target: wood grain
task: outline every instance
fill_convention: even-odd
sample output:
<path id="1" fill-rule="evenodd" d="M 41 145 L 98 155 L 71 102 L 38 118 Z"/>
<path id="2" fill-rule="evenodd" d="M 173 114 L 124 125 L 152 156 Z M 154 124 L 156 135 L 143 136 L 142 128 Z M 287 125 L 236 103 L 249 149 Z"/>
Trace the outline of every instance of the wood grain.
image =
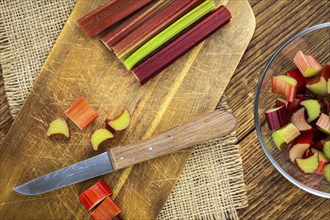
<path id="1" fill-rule="evenodd" d="M 209 113 L 203 114 L 184 124 L 180 125 L 162 133 L 154 135 L 151 138 L 127 145 L 114 147 L 108 151 L 115 170 L 117 170 L 161 156 L 179 151 L 213 139 L 227 135 L 234 131 L 236 127 L 236 120 L 233 115 L 225 111 L 217 111 L 219 110 Z"/>
<path id="2" fill-rule="evenodd" d="M 87 219 L 89 215 L 78 202 L 77 196 L 100 178 L 97 178 L 42 195 L 30 197 L 13 193 L 12 188 L 37 177 L 97 154 L 106 150 L 109 146 L 101 147 L 97 153 L 93 151 L 89 142 L 90 134 L 97 128 L 103 127 L 108 112 L 115 115 L 125 108 L 132 112 L 132 125 L 124 132 L 117 134 L 111 145 L 125 144 L 144 139 L 180 124 L 204 112 L 213 111 L 232 75 L 254 32 L 254 17 L 247 1 L 223 1 L 232 13 L 235 19 L 168 68 L 142 88 L 132 75 L 128 73 L 115 56 L 108 51 L 100 41 L 87 39 L 83 33 L 74 23 L 77 19 L 106 1 L 86 1 L 80 0 L 75 7 L 45 64 L 23 107 L 12 126 L 0 150 L 1 160 L 0 177 L 7 181 L 0 181 L 0 219 L 9 216 L 13 219 Z M 122 217 L 126 219 L 155 219 L 173 188 L 192 150 L 189 149 L 130 167 L 102 178 L 113 188 L 115 200 L 123 209 Z M 80 131 L 72 122 L 68 121 L 71 131 L 71 138 L 69 142 L 54 142 L 46 138 L 46 129 L 52 118 L 63 117 L 63 113 L 79 96 L 83 96 L 98 112 L 100 117 L 84 130 Z"/>
<path id="3" fill-rule="evenodd" d="M 296 187 L 282 176 L 272 165 L 263 152 L 260 145 L 255 132 L 253 118 L 253 105 L 258 77 L 275 50 L 287 40 L 291 36 L 301 30 L 313 25 L 330 21 L 330 2 L 325 0 L 315 1 L 260 1 L 250 0 L 251 5 L 256 17 L 257 27 L 252 40 L 225 92 L 228 99 L 228 104 L 232 108 L 233 112 L 238 118 L 238 129 L 237 133 L 243 159 L 244 178 L 247 186 L 247 191 L 249 207 L 238 211 L 240 219 L 311 219 L 315 220 L 320 219 L 328 219 L 330 215 L 330 204 L 329 200 L 312 195 Z"/>

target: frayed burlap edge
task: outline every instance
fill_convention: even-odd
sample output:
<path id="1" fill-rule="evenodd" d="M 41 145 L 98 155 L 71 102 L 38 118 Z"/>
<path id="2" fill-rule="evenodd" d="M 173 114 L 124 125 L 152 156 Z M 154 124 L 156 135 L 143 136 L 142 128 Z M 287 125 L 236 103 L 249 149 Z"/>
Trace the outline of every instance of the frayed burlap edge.
<path id="1" fill-rule="evenodd" d="M 12 65 L 13 65 L 9 41 L 6 35 L 6 31 L 1 14 L 0 15 L 0 63 L 2 70 L 2 76 L 4 80 L 4 85 L 6 90 L 7 98 L 9 105 L 10 112 L 12 116 L 15 116 L 18 112 L 20 108 L 20 104 L 19 103 L 24 101 L 24 99 L 21 95 L 17 95 L 14 88 L 16 83 L 17 83 L 17 76 L 12 70 Z M 19 99 L 19 102 L 17 102 L 17 99 Z"/>
<path id="2" fill-rule="evenodd" d="M 234 132 L 227 136 L 216 139 L 196 146 L 174 189 L 170 195 L 158 218 L 161 219 L 201 219 L 209 220 L 218 219 L 239 219 L 237 213 L 237 209 L 247 207 L 247 197 L 243 174 L 242 160 L 237 143 L 236 133 Z M 217 109 L 230 110 L 224 97 L 223 96 L 218 104 Z"/>

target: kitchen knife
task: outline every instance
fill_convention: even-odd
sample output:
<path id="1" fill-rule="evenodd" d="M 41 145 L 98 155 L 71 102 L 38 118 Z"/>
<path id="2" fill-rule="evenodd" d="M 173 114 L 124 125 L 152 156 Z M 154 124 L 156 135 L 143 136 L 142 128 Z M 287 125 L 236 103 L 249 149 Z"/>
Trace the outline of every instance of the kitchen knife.
<path id="1" fill-rule="evenodd" d="M 236 119 L 232 114 L 225 111 L 216 111 L 202 115 L 189 122 L 154 136 L 148 139 L 140 141 L 136 143 L 114 147 L 105 152 L 93 157 L 64 168 L 40 177 L 17 187 L 13 189 L 19 193 L 29 195 L 36 195 L 48 192 L 60 188 L 76 183 L 112 172 L 132 165 L 183 149 L 229 134 L 236 128 Z"/>

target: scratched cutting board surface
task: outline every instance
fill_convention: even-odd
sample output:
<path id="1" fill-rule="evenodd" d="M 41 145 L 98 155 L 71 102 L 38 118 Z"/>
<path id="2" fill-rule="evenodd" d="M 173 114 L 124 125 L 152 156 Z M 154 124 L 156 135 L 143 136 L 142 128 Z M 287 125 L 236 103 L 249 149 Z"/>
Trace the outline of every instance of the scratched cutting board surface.
<path id="1" fill-rule="evenodd" d="M 78 201 L 77 196 L 102 178 L 107 182 L 114 191 L 113 197 L 123 210 L 121 216 L 125 219 L 155 219 L 159 213 L 176 182 L 192 150 L 188 149 L 109 174 L 38 196 L 27 196 L 14 193 L 12 188 L 40 176 L 103 152 L 109 147 L 132 142 L 143 139 L 182 123 L 204 112 L 213 111 L 242 56 L 253 34 L 255 27 L 255 18 L 247 1 L 221 1 L 231 12 L 233 17 L 231 22 L 192 50 L 144 86 L 140 86 L 133 76 L 129 73 L 110 51 L 108 51 L 98 39 L 88 40 L 75 23 L 77 19 L 106 2 L 106 0 L 90 1 L 78 0 L 55 45 L 45 63 L 38 78 L 10 130 L 0 150 L 1 159 L 0 204 L 0 219 L 8 218 L 13 219 L 90 219 L 89 214 Z M 64 117 L 64 111 L 80 96 L 84 96 L 101 116 L 82 132 L 68 119 L 71 134 L 70 141 L 51 141 L 46 136 L 47 127 L 53 118 Z M 90 135 L 96 129 L 104 126 L 104 121 L 108 112 L 115 115 L 124 108 L 131 112 L 132 120 L 130 127 L 124 131 L 116 134 L 114 139 L 106 146 L 101 147 L 98 151 L 94 151 L 90 144 Z"/>

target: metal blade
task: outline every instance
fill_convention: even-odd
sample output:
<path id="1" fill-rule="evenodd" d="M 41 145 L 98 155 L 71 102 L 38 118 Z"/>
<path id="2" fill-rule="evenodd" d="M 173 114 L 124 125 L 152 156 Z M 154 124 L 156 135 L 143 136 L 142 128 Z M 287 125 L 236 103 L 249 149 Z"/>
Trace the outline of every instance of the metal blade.
<path id="1" fill-rule="evenodd" d="M 93 157 L 61 169 L 40 177 L 17 187 L 13 189 L 19 193 L 27 195 L 36 195 L 44 193 L 60 188 L 76 183 L 99 176 L 103 175 L 110 172 L 114 171 L 112 164 L 109 157 L 108 152 L 106 152 Z"/>

